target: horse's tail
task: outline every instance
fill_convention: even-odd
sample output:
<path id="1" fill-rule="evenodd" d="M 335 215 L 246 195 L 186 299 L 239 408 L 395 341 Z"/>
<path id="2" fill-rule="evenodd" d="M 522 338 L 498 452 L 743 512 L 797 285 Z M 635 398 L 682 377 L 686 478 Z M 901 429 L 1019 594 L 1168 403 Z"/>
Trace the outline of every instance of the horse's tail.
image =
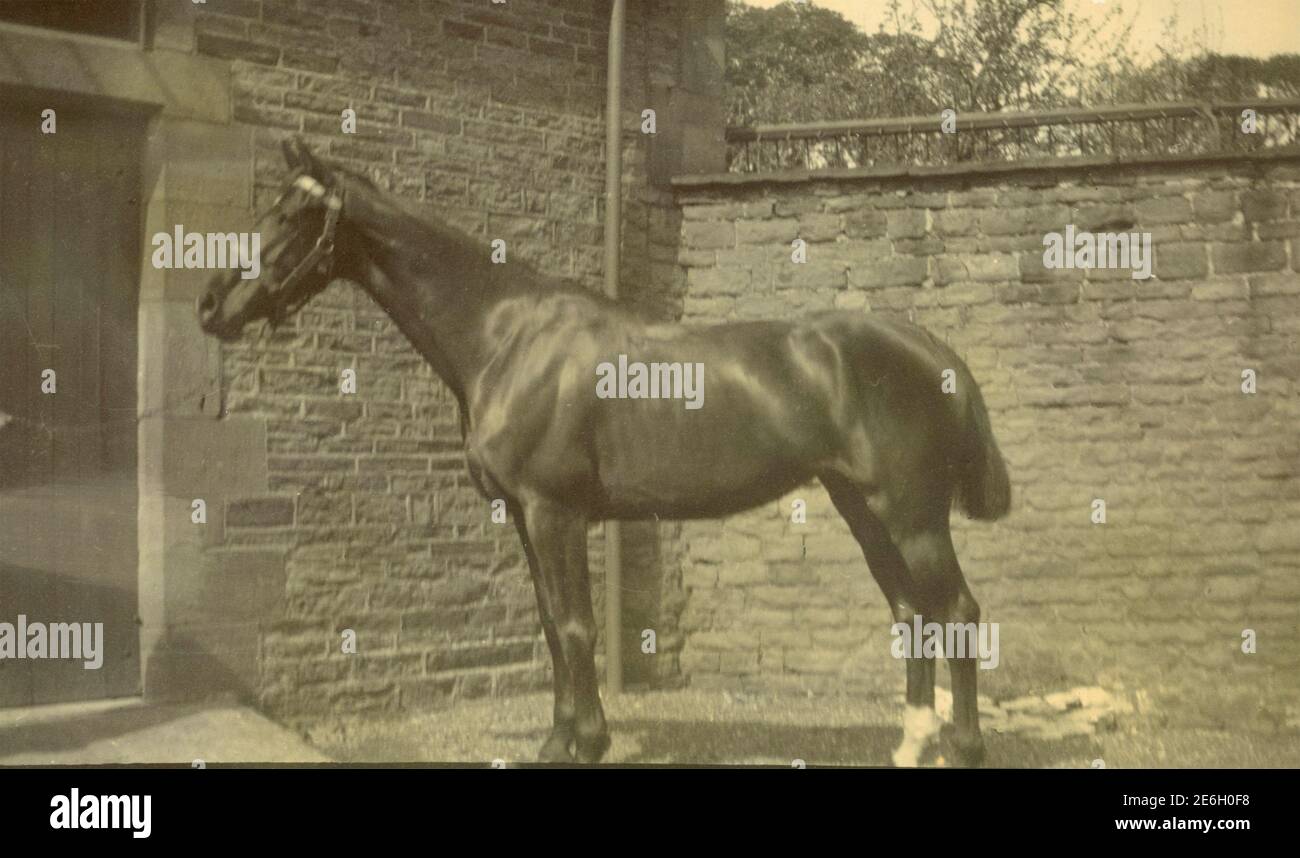
<path id="1" fill-rule="evenodd" d="M 1010 508 L 1011 492 L 1008 472 L 994 436 L 986 407 L 978 387 L 968 374 L 967 413 L 965 419 L 965 455 L 961 457 L 955 498 L 957 505 L 974 520 L 995 520 L 1007 514 Z"/>

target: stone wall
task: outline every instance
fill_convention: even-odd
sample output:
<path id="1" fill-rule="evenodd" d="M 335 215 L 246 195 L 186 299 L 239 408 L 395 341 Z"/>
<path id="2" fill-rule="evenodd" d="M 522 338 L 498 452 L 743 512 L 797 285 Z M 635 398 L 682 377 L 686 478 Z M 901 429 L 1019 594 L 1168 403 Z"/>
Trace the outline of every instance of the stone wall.
<path id="1" fill-rule="evenodd" d="M 1300 289 L 1300 158 L 1027 165 L 990 172 L 944 170 L 864 173 L 819 182 L 807 175 L 693 177 L 676 182 L 683 216 L 680 262 L 687 274 L 686 322 L 792 316 L 835 308 L 911 319 L 948 341 L 965 358 L 984 392 L 1014 485 L 1013 513 L 994 525 L 953 518 L 958 554 L 987 620 L 1000 622 L 1001 666 L 981 673 L 982 690 L 998 699 L 1099 682 L 1176 720 L 1268 728 L 1299 719 L 1300 604 Z M 691 522 L 682 533 L 681 668 L 691 685 L 760 691 L 892 690 L 902 688 L 903 668 L 888 655 L 888 613 L 855 544 L 819 486 L 811 485 L 766 508 L 723 522 Z M 1134 281 L 1127 270 L 1046 270 L 1042 237 L 1069 224 L 1081 230 L 1151 232 L 1155 249 L 1154 278 Z M 807 525 L 789 521 L 795 496 L 808 502 Z M 794 238 L 808 242 L 806 265 L 790 261 Z M 1258 393 L 1242 393 L 1244 369 L 1256 371 Z M 1241 651 L 1245 628 L 1257 633 L 1258 653 Z M 1106 501 L 1106 523 L 1091 522 L 1093 500 Z"/>

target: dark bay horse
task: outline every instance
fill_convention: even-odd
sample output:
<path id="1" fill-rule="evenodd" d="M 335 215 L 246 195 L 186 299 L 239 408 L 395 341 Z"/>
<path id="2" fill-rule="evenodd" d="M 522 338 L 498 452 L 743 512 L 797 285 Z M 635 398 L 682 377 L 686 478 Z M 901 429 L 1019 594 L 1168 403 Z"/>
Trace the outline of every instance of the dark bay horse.
<path id="1" fill-rule="evenodd" d="M 586 558 L 588 522 L 610 519 L 719 517 L 770 502 L 816 476 L 853 533 L 898 622 L 978 623 L 981 613 L 963 578 L 949 534 L 949 512 L 954 503 L 975 519 L 994 520 L 1009 511 L 1010 485 L 979 390 L 965 365 L 948 347 L 921 329 L 857 313 L 827 312 L 803 319 L 699 326 L 650 323 L 603 297 L 545 276 L 523 263 L 493 264 L 490 247 L 435 219 L 412 216 L 364 178 L 321 162 L 298 140 L 284 144 L 291 173 L 263 248 L 262 276 L 248 281 L 236 271 L 216 277 L 198 305 L 202 330 L 223 339 L 236 339 L 252 320 L 283 318 L 338 277 L 357 282 L 381 306 L 457 398 L 469 472 L 485 497 L 504 499 L 523 543 L 554 668 L 554 725 L 539 754 L 543 761 L 598 762 L 610 744 L 594 661 L 595 628 Z M 703 407 L 689 408 L 676 398 L 603 398 L 597 395 L 598 366 L 620 359 L 703 366 Z M 907 658 L 907 709 L 896 764 L 914 765 L 923 746 L 940 732 L 934 709 L 934 658 Z M 976 695 L 977 660 L 948 653 L 953 688 L 953 755 L 959 764 L 977 765 L 983 754 Z"/>

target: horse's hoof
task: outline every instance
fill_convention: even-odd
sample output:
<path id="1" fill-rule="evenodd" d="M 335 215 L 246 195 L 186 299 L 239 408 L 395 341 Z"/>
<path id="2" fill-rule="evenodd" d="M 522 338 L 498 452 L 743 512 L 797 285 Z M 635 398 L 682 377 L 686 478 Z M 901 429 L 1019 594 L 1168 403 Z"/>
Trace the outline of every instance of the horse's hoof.
<path id="1" fill-rule="evenodd" d="M 595 736 L 587 737 L 578 736 L 575 743 L 577 760 L 582 763 L 598 763 L 610 747 L 611 741 L 609 733 L 602 733 Z"/>
<path id="2" fill-rule="evenodd" d="M 920 755 L 917 749 L 911 748 L 899 748 L 894 751 L 891 758 L 894 766 L 900 768 L 911 768 L 918 767 L 920 763 Z"/>
<path id="3" fill-rule="evenodd" d="M 975 768 L 980 767 L 985 757 L 985 747 L 982 737 L 976 736 L 968 739 L 953 737 L 951 741 L 952 758 L 956 766 L 966 768 Z"/>
<path id="4" fill-rule="evenodd" d="M 575 759 L 569 748 L 570 740 L 553 734 L 544 743 L 538 754 L 538 763 L 573 763 Z"/>

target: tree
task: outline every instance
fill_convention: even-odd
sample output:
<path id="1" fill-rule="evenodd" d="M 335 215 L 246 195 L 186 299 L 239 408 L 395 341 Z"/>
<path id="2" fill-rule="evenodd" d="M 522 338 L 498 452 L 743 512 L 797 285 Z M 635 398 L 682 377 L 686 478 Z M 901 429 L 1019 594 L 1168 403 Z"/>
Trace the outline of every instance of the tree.
<path id="1" fill-rule="evenodd" d="M 1077 97 L 1083 43 L 1094 41 L 1123 14 L 1115 4 L 1100 25 L 1088 25 L 1064 8 L 1062 0 L 914 0 L 906 7 L 902 0 L 890 0 L 887 21 L 876 34 L 867 34 L 835 12 L 812 5 L 789 2 L 764 10 L 731 0 L 728 9 L 728 60 L 729 114 L 733 124 L 930 114 L 943 105 L 967 112 L 1059 106 Z M 1122 54 L 1128 38 L 1124 31 L 1112 35 L 1105 57 Z M 919 21 L 922 11 L 938 21 L 937 35 L 926 39 Z"/>
<path id="2" fill-rule="evenodd" d="M 946 107 L 961 113 L 1034 110 L 1112 104 L 1294 96 L 1300 92 L 1300 55 L 1283 55 L 1264 60 L 1218 55 L 1174 37 L 1177 22 L 1171 18 L 1153 59 L 1140 63 L 1131 47 L 1131 27 L 1119 3 L 1111 2 L 1102 16 L 1089 22 L 1071 12 L 1064 0 L 889 0 L 885 21 L 875 34 L 864 33 L 835 12 L 808 4 L 787 2 L 765 11 L 731 0 L 728 9 L 728 110 L 731 125 L 921 116 L 936 119 Z M 885 161 L 950 160 L 1134 150 L 1182 151 L 1203 145 L 1205 139 L 1176 122 L 1157 122 L 952 135 L 843 136 L 833 142 L 773 143 L 733 153 L 751 167 L 814 166 L 858 166 Z"/>
<path id="3" fill-rule="evenodd" d="M 1079 97 L 1080 43 L 1097 37 L 1098 27 L 1085 26 L 1057 0 L 910 0 L 890 0 L 886 22 L 877 33 L 867 34 L 835 12 L 808 4 L 785 3 L 764 11 L 733 0 L 728 6 L 728 114 L 731 125 L 924 115 L 937 118 L 944 107 L 964 112 L 1059 106 Z M 880 160 L 914 160 L 930 141 L 900 138 L 848 139 L 756 153 L 764 168 L 805 163 L 814 166 L 856 166 Z M 939 22 L 935 36 L 927 38 L 919 21 L 923 11 Z M 1122 51 L 1125 36 L 1111 40 L 1111 53 Z M 1122 13 L 1115 7 L 1106 18 L 1109 23 Z"/>
<path id="4" fill-rule="evenodd" d="M 727 23 L 727 56 L 728 114 L 730 125 L 777 121 L 810 121 L 821 117 L 858 115 L 868 108 L 865 66 L 871 53 L 870 38 L 836 12 L 812 6 L 787 2 L 768 10 L 751 7 L 737 0 L 729 0 Z"/>

